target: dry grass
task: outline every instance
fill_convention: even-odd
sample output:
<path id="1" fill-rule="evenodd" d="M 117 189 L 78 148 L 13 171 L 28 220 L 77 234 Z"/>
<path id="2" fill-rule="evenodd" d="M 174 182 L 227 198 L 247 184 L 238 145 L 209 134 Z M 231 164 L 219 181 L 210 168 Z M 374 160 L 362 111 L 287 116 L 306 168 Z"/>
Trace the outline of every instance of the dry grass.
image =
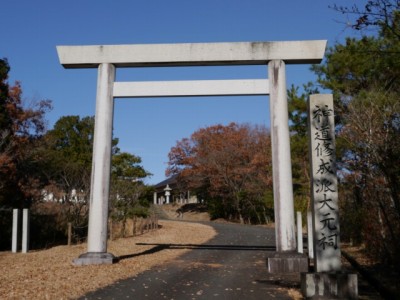
<path id="1" fill-rule="evenodd" d="M 367 250 L 364 245 L 358 246 L 352 246 L 348 244 L 342 244 L 342 250 L 346 252 L 360 267 L 367 277 L 369 281 L 367 285 L 371 286 L 374 280 L 376 288 L 377 286 L 381 293 L 385 293 L 384 298 L 392 299 L 400 299 L 400 294 L 399 279 L 400 271 L 395 268 L 395 266 L 385 265 L 381 263 L 377 260 L 372 258 L 367 255 Z M 350 265 L 349 261 L 345 261 L 344 265 L 345 267 Z M 363 278 L 359 276 L 359 284 Z"/>
<path id="2" fill-rule="evenodd" d="M 31 252 L 24 254 L 13 254 L 9 252 L 0 252 L 0 299 L 74 299 L 86 293 L 108 285 L 119 280 L 134 276 L 142 272 L 179 256 L 189 250 L 181 249 L 166 249 L 150 254 L 140 254 L 155 247 L 151 245 L 137 245 L 137 243 L 166 244 L 188 244 L 202 244 L 216 235 L 215 231 L 209 226 L 191 223 L 183 223 L 171 221 L 160 221 L 161 228 L 157 231 L 149 232 L 141 236 L 110 241 L 107 250 L 117 256 L 131 256 L 116 264 L 78 267 L 71 264 L 72 260 L 86 251 L 86 244 L 71 246 L 59 246 L 47 250 Z"/>

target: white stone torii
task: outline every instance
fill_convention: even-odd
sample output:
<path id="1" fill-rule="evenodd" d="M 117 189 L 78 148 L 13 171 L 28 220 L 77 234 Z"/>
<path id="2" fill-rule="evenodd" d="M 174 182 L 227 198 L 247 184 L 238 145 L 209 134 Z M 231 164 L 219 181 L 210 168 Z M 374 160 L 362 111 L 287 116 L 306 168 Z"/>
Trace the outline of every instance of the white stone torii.
<path id="1" fill-rule="evenodd" d="M 89 218 L 89 224 L 87 252 L 73 262 L 78 265 L 109 263 L 114 262 L 114 256 L 107 252 L 107 227 L 111 158 L 111 150 L 114 98 L 198 96 L 239 95 L 270 95 L 270 109 L 273 173 L 274 205 L 276 228 L 276 244 L 278 253 L 296 251 L 290 146 L 285 68 L 285 64 L 307 64 L 320 63 L 324 55 L 326 44 L 325 40 L 307 41 L 259 42 L 209 43 L 123 45 L 71 46 L 57 46 L 60 63 L 66 68 L 98 68 L 95 124 Z M 218 65 L 268 65 L 268 79 L 244 80 L 215 80 L 151 82 L 115 82 L 115 70 L 119 67 L 202 66 L 215 66 Z"/>

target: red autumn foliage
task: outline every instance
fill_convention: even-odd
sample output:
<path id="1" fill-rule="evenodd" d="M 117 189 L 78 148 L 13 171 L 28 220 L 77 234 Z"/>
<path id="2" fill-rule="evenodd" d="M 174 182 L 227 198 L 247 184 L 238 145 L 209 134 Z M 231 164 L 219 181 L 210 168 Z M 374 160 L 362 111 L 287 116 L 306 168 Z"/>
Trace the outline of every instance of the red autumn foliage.
<path id="1" fill-rule="evenodd" d="M 190 138 L 185 138 L 177 142 L 176 146 L 172 148 L 169 154 L 169 164 L 166 175 L 179 175 L 179 181 L 184 184 L 186 188 L 193 190 L 201 190 L 213 199 L 219 199 L 226 211 L 232 211 L 236 218 L 243 222 L 244 215 L 250 210 L 257 210 L 257 206 L 262 200 L 266 190 L 272 187 L 270 144 L 270 137 L 266 128 L 232 123 L 226 126 L 216 125 L 201 129 L 193 133 Z"/>
<path id="2" fill-rule="evenodd" d="M 11 86 L 7 81 L 10 68 L 6 59 L 0 59 L 0 205 L 15 206 L 13 207 L 23 206 L 25 202 L 40 193 L 39 188 L 40 177 L 36 171 L 38 161 L 41 159 L 35 151 L 37 142 L 45 130 L 45 124 L 44 115 L 51 107 L 51 102 L 47 100 L 40 101 L 31 105 L 31 107 L 27 107 L 23 101 L 21 84 L 18 82 Z"/>

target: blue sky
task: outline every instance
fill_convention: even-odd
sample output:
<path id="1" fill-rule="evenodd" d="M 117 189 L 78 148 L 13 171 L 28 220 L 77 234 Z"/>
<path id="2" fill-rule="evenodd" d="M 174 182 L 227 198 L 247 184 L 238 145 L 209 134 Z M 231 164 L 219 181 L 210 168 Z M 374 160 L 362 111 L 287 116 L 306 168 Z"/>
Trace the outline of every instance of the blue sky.
<path id="1" fill-rule="evenodd" d="M 6 57 L 11 67 L 9 82 L 21 81 L 26 102 L 43 99 L 52 99 L 54 108 L 47 116 L 49 128 L 63 115 L 94 116 L 97 73 L 96 69 L 64 69 L 59 63 L 56 51 L 56 45 L 142 44 L 157 43 L 311 40 L 327 39 L 330 46 L 354 33 L 345 29 L 346 17 L 327 7 L 333 4 L 350 6 L 354 4 L 362 5 L 365 1 L 335 0 L 295 0 L 279 1 L 257 0 L 73 0 L 66 1 L 31 0 L 4 0 L 1 5 L 0 27 L 3 31 L 0 46 L 0 57 Z M 197 129 L 219 123 L 226 124 L 233 121 L 269 125 L 269 108 L 268 97 L 255 96 L 251 97 L 115 99 L 114 135 L 120 139 L 120 149 L 141 156 L 145 168 L 154 175 L 146 181 L 152 184 L 163 180 L 169 151 L 176 141 L 189 136 Z M 267 66 L 240 67 L 154 68 L 123 69 L 117 71 L 117 80 L 131 81 L 156 80 L 267 78 Z M 287 85 L 301 85 L 316 78 L 307 66 L 287 66 Z"/>

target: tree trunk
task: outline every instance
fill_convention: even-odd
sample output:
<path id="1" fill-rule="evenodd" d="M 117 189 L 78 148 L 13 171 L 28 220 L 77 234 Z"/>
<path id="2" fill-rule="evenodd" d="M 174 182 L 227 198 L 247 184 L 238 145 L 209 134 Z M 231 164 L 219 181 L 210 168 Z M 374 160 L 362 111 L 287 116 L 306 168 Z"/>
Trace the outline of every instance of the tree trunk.
<path id="1" fill-rule="evenodd" d="M 135 216 L 133 216 L 133 236 L 136 236 L 136 231 L 137 217 Z"/>
<path id="2" fill-rule="evenodd" d="M 122 221 L 122 224 L 121 235 L 124 239 L 126 236 L 125 232 L 126 230 L 126 222 L 127 220 L 125 216 L 124 217 Z"/>

